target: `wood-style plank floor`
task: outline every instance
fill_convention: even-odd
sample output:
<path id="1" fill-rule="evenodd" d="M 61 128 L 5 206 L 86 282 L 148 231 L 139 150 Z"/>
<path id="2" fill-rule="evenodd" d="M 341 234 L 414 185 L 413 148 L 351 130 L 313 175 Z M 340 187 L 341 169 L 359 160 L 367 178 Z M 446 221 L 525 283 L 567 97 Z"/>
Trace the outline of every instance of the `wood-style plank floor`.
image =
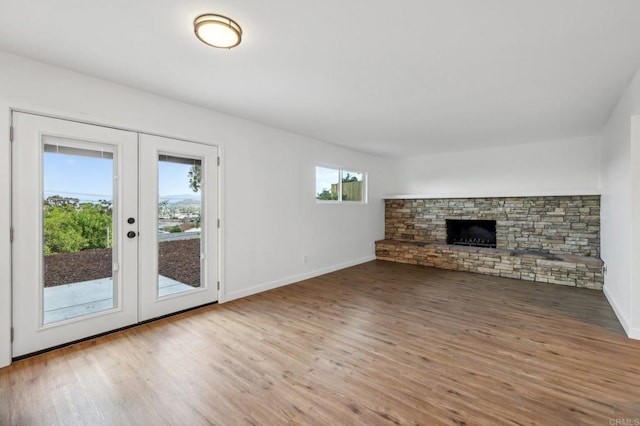
<path id="1" fill-rule="evenodd" d="M 627 340 L 602 292 L 383 262 L 372 262 L 237 301 L 204 308 L 23 360 L 0 370 L 0 424 L 17 425 L 243 425 L 316 424 L 320 425 L 467 424 L 615 425 L 640 418 L 640 341 Z"/>

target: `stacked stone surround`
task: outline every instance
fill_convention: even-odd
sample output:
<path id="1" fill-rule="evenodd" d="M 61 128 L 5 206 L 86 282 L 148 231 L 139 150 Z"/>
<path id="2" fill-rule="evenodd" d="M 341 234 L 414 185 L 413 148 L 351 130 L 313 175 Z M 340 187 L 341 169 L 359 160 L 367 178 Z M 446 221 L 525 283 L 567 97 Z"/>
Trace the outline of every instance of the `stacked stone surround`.
<path id="1" fill-rule="evenodd" d="M 598 289 L 603 287 L 602 262 L 600 258 L 600 197 L 595 195 L 582 196 L 516 197 L 428 199 L 389 199 L 385 201 L 385 240 L 376 242 L 376 255 L 378 259 L 455 270 L 465 271 L 524 280 Z M 446 245 L 446 219 L 496 220 L 497 249 Z"/>

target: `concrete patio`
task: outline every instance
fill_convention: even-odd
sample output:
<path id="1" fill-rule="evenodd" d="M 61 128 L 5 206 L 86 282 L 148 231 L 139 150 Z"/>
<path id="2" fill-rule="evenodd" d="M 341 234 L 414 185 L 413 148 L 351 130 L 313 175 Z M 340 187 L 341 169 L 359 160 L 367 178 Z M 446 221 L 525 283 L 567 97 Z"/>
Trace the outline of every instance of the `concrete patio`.
<path id="1" fill-rule="evenodd" d="M 44 324 L 48 324 L 114 308 L 113 293 L 113 278 L 108 278 L 74 283 L 44 288 Z M 159 296 L 162 297 L 195 289 L 193 287 L 159 274 Z"/>

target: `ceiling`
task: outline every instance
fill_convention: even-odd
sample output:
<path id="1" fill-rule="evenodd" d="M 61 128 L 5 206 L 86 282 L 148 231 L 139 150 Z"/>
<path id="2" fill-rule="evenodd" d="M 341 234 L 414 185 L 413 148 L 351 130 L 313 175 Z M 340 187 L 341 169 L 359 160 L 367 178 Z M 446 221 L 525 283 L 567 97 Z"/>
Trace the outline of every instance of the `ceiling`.
<path id="1" fill-rule="evenodd" d="M 593 135 L 599 133 L 640 64 L 640 0 L 407 0 L 392 2 L 377 0 L 234 0 L 112 0 L 99 2 L 87 0 L 1 0 L 0 49 L 176 99 L 365 152 L 391 156 L 402 156 Z M 237 21 L 244 30 L 243 44 L 232 50 L 215 49 L 200 43 L 193 34 L 192 21 L 201 13 L 221 13 Z"/>

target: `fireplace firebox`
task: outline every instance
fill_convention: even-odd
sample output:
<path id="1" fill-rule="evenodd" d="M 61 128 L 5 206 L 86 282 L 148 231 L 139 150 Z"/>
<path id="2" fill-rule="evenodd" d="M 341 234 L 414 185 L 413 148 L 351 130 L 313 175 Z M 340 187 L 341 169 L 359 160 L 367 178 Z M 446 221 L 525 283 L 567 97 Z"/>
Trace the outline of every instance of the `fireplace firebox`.
<path id="1" fill-rule="evenodd" d="M 447 244 L 454 245 L 460 245 L 482 247 L 496 248 L 496 220 L 470 220 L 446 219 L 447 237 Z"/>

